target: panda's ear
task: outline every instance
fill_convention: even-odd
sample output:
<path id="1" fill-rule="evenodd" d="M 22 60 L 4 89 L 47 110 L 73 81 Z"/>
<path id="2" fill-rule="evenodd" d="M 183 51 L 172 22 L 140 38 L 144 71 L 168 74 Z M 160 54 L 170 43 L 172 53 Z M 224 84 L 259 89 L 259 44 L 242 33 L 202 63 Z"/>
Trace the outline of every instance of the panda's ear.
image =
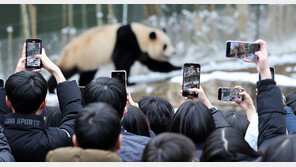
<path id="1" fill-rule="evenodd" d="M 155 40 L 156 38 L 156 34 L 153 30 L 149 35 L 149 36 L 151 40 Z"/>

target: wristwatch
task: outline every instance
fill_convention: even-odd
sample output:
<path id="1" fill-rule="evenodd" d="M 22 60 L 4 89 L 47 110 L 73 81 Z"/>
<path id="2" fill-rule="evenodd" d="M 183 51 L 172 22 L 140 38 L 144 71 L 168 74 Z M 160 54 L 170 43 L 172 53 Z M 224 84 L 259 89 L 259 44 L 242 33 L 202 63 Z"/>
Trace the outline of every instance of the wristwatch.
<path id="1" fill-rule="evenodd" d="M 217 110 L 218 112 L 218 108 L 214 106 L 211 106 L 213 107 L 208 110 L 210 110 L 212 114 L 216 112 Z"/>

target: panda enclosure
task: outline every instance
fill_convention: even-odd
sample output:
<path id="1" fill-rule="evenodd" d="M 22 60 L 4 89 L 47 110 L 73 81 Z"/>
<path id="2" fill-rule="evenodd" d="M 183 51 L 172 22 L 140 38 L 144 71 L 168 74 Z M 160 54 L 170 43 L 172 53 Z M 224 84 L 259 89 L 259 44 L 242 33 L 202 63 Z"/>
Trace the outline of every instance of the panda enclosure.
<path id="1" fill-rule="evenodd" d="M 206 5 L 167 5 L 163 4 L 141 5 L 69 5 L 0 5 L 0 11 L 1 15 L 0 24 L 0 77 L 6 79 L 13 71 L 19 56 L 22 45 L 27 37 L 38 37 L 42 39 L 48 56 L 56 62 L 62 49 L 69 41 L 89 28 L 95 26 L 105 24 L 139 22 L 156 28 L 165 28 L 175 47 L 177 53 L 171 57 L 170 62 L 181 67 L 186 62 L 195 62 L 201 64 L 201 81 L 206 93 L 215 106 L 219 107 L 224 111 L 238 107 L 217 101 L 217 87 L 233 87 L 237 85 L 242 85 L 255 101 L 255 84 L 258 78 L 254 64 L 248 64 L 239 60 L 225 59 L 225 40 L 253 41 L 259 38 L 267 40 L 270 57 L 270 64 L 276 67 L 276 79 L 285 96 L 296 87 L 296 36 L 295 32 L 296 26 L 296 5 L 216 5 L 212 4 Z M 135 100 L 145 95 L 154 95 L 163 97 L 170 101 L 177 108 L 183 101 L 179 85 L 182 81 L 182 71 L 176 71 L 169 73 L 163 73 L 151 72 L 144 66 L 137 62 L 132 67 L 130 80 L 140 83 L 128 88 Z M 110 71 L 115 68 L 111 64 L 100 68 L 95 76 L 110 76 Z M 56 96 L 49 96 L 49 102 L 56 103 Z M 48 78 L 49 74 L 43 71 L 42 73 Z M 70 79 L 78 79 L 77 74 Z"/>

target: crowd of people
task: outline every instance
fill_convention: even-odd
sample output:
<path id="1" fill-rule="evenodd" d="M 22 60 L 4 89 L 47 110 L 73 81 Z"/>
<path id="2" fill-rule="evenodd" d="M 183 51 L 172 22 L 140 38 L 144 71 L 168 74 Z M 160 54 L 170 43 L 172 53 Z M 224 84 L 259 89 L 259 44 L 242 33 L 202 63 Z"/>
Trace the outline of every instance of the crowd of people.
<path id="1" fill-rule="evenodd" d="M 259 40 L 255 42 L 262 45 L 261 51 L 255 52 L 260 61 L 245 60 L 243 61 L 256 64 L 257 71 L 261 74 L 261 80 L 257 82 L 257 110 L 251 98 L 246 91 L 239 93 L 244 96 L 244 101 L 236 102 L 245 111 L 246 115 L 238 111 L 223 112 L 211 104 L 202 87 L 188 90 L 197 93 L 199 97 L 189 98 L 176 111 L 168 101 L 159 97 L 146 96 L 135 102 L 120 81 L 112 78 L 104 77 L 97 78 L 87 85 L 81 93 L 75 81 L 67 81 L 59 68 L 47 57 L 44 48 L 39 56 L 42 62 L 43 68 L 53 75 L 58 82 L 57 93 L 59 106 L 47 106 L 46 96 L 48 91 L 47 83 L 39 70 L 27 71 L 25 67 L 25 43 L 22 54 L 15 71 L 7 80 L 4 87 L 0 89 L 0 161 L 9 162 L 38 162 L 42 161 L 51 162 L 159 162 L 225 162 L 296 161 L 296 149 L 294 149 L 296 128 L 296 92 L 290 93 L 284 101 L 280 88 L 272 78 L 269 68 L 267 46 L 265 41 Z M 238 86 L 234 89 L 243 89 Z"/>

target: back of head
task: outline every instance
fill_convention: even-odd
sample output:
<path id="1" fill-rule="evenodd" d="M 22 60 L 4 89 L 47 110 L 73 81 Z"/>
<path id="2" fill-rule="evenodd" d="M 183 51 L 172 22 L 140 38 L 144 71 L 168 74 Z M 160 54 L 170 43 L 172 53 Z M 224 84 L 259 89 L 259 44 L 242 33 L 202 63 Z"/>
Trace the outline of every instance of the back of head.
<path id="1" fill-rule="evenodd" d="M 270 146 L 266 149 L 265 153 L 262 159 L 262 161 L 267 162 L 295 162 L 296 160 L 296 149 L 295 151 L 296 145 L 296 136 L 294 135 L 283 135 L 273 141 Z"/>
<path id="2" fill-rule="evenodd" d="M 139 108 L 132 106 L 128 106 L 127 108 L 127 112 L 123 119 L 122 118 L 121 124 L 126 131 L 137 135 L 145 136 L 150 137 L 150 131 L 149 124 L 147 119 L 143 113 Z"/>
<path id="3" fill-rule="evenodd" d="M 112 78 L 105 77 L 101 77 L 94 80 L 86 86 L 82 94 L 82 105 L 85 106 L 91 103 L 100 102 L 104 102 L 111 105 L 115 109 L 118 111 L 120 117 L 124 116 L 123 115 L 124 109 L 126 105 L 127 96 L 126 91 L 124 86 L 119 80 Z"/>
<path id="4" fill-rule="evenodd" d="M 24 114 L 33 113 L 37 112 L 37 111 L 46 97 L 47 91 L 48 86 L 46 81 L 41 74 L 37 72 L 25 71 L 21 71 L 10 76 L 6 82 L 5 87 L 5 91 L 15 111 L 15 112 Z"/>
<path id="5" fill-rule="evenodd" d="M 201 156 L 200 160 L 204 162 L 231 162 L 248 161 L 252 161 L 259 157 L 260 155 L 250 147 L 248 143 L 244 140 L 244 136 L 238 130 L 231 128 L 221 128 L 216 130 L 207 138 L 207 139 L 204 146 L 203 152 Z"/>
<path id="6" fill-rule="evenodd" d="M 246 116 L 244 116 L 241 112 L 233 110 L 231 110 L 229 111 L 224 114 L 226 119 L 226 120 L 231 127 L 238 130 L 244 134 L 244 136 L 246 132 L 249 125 L 249 122 Z"/>
<path id="7" fill-rule="evenodd" d="M 190 139 L 185 136 L 179 134 L 171 133 L 162 133 L 154 138 L 149 142 L 144 150 L 142 157 L 142 161 L 145 162 L 192 162 L 196 156 L 196 152 L 195 147 L 193 143 Z"/>
<path id="8" fill-rule="evenodd" d="M 210 133 L 212 133 L 215 129 L 215 123 L 213 118 L 208 108 L 201 102 L 187 101 L 181 105 L 174 116 L 174 117 L 171 124 L 171 132 L 180 133 L 188 137 L 195 143 L 203 143 L 206 139 Z"/>
<path id="9" fill-rule="evenodd" d="M 114 108 L 109 105 L 105 103 L 94 103 L 85 107 L 80 113 L 75 122 L 75 133 L 79 147 L 86 149 L 89 148 L 107 150 L 115 151 L 116 147 L 116 143 L 117 144 L 121 129 L 120 121 L 120 117 Z"/>
<path id="10" fill-rule="evenodd" d="M 158 97 L 147 96 L 142 98 L 141 98 L 138 103 L 140 108 L 146 116 L 147 120 L 148 119 L 151 130 L 156 134 L 159 134 L 163 132 L 168 131 L 170 123 L 174 113 L 174 110 L 172 106 L 169 102 L 162 98 Z"/>
<path id="11" fill-rule="evenodd" d="M 286 105 L 292 108 L 293 112 L 296 113 L 296 91 L 294 91 L 292 92 L 286 96 Z"/>

